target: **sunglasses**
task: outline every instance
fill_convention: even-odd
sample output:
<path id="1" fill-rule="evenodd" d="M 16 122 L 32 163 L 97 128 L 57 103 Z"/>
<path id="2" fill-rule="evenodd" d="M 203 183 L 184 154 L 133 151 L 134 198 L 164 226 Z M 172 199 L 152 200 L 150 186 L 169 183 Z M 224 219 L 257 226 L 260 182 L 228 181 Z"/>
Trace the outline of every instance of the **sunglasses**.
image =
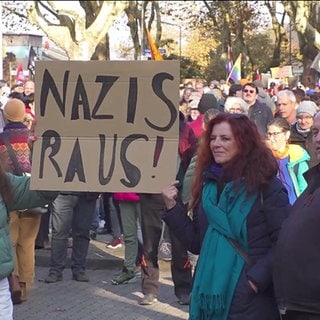
<path id="1" fill-rule="evenodd" d="M 248 93 L 252 94 L 256 92 L 255 90 L 244 89 L 243 91 L 244 93 Z"/>

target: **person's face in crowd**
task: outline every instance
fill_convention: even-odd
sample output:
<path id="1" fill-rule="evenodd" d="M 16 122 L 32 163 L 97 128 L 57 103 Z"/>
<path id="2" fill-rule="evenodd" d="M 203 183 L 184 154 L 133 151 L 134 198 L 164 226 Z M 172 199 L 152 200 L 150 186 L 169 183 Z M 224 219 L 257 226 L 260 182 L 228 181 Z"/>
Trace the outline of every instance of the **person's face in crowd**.
<path id="1" fill-rule="evenodd" d="M 14 92 L 21 93 L 25 92 L 24 91 L 24 88 L 22 85 L 20 86 L 15 87 L 12 91 Z"/>
<path id="2" fill-rule="evenodd" d="M 256 91 L 256 88 L 246 85 L 245 85 L 242 91 L 242 98 L 247 102 L 249 106 L 253 105 L 256 101 L 258 97 L 258 95 Z"/>
<path id="3" fill-rule="evenodd" d="M 314 118 L 314 122 L 312 127 L 313 139 L 313 143 L 315 147 L 316 151 L 317 158 L 320 162 L 320 113 L 318 112 L 315 116 Z"/>
<path id="4" fill-rule="evenodd" d="M 232 132 L 230 124 L 226 122 L 221 123 L 217 124 L 212 128 L 210 146 L 211 151 L 214 158 L 215 162 L 219 164 L 224 165 L 231 161 L 239 152 L 239 148 Z"/>
<path id="5" fill-rule="evenodd" d="M 237 90 L 235 94 L 235 97 L 239 97 L 242 98 L 243 94 L 242 95 L 242 90 Z"/>
<path id="6" fill-rule="evenodd" d="M 317 84 L 317 86 L 315 86 L 314 90 L 316 93 L 320 93 L 320 88 Z"/>
<path id="7" fill-rule="evenodd" d="M 312 126 L 314 121 L 312 116 L 310 114 L 306 113 L 299 113 L 296 117 L 299 127 L 304 130 L 310 129 Z"/>
<path id="8" fill-rule="evenodd" d="M 200 114 L 199 110 L 195 108 L 192 108 L 190 111 L 190 116 L 193 121 L 197 119 Z"/>
<path id="9" fill-rule="evenodd" d="M 210 90 L 211 89 L 214 89 L 216 87 L 214 82 L 212 80 L 209 85 Z"/>
<path id="10" fill-rule="evenodd" d="M 27 81 L 24 86 L 24 94 L 27 96 L 32 93 L 34 93 L 34 88 L 35 90 L 34 83 L 33 81 Z"/>
<path id="11" fill-rule="evenodd" d="M 204 92 L 204 87 L 202 83 L 197 83 L 195 86 L 195 90 L 200 94 L 202 95 Z"/>
<path id="12" fill-rule="evenodd" d="M 282 96 L 278 98 L 277 103 L 277 109 L 279 113 L 279 114 L 282 118 L 287 119 L 287 120 L 291 118 L 293 113 L 295 113 L 296 103 L 291 101 L 288 96 Z M 289 121 L 290 123 L 290 120 Z"/>
<path id="13" fill-rule="evenodd" d="M 278 126 L 274 125 L 270 125 L 267 130 L 266 137 L 266 145 L 272 150 L 281 152 L 285 150 L 290 133 L 289 132 L 285 132 Z"/>
<path id="14" fill-rule="evenodd" d="M 190 90 L 185 90 L 183 94 L 183 101 L 185 102 L 189 102 L 192 91 Z"/>
<path id="15" fill-rule="evenodd" d="M 233 113 L 242 114 L 244 113 L 244 111 L 240 104 L 235 104 L 229 109 L 229 113 L 235 114 Z"/>

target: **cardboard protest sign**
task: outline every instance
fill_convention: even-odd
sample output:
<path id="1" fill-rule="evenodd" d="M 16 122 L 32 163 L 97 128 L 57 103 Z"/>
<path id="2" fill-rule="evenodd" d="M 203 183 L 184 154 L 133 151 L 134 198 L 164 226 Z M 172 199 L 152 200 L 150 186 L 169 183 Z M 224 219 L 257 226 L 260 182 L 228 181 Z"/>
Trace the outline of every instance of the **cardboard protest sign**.
<path id="1" fill-rule="evenodd" d="M 287 65 L 289 66 L 277 67 L 270 68 L 271 72 L 272 78 L 280 79 L 288 77 L 292 77 L 293 76 L 292 71 L 292 67 L 291 65 Z"/>
<path id="2" fill-rule="evenodd" d="M 179 115 L 179 61 L 173 61 L 49 61 L 36 61 L 35 77 L 36 132 L 38 139 L 34 144 L 32 164 L 31 189 L 68 191 L 123 192 L 137 192 L 158 193 L 171 181 L 175 179 L 177 163 Z"/>

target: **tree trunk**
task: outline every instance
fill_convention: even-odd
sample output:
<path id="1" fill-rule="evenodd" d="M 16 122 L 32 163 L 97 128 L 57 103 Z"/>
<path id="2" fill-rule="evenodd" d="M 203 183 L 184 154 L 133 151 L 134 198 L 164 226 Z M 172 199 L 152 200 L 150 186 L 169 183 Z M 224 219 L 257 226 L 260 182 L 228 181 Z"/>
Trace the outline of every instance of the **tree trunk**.
<path id="1" fill-rule="evenodd" d="M 66 52 L 70 60 L 89 60 L 93 56 L 101 59 L 108 56 L 107 48 L 103 48 L 103 42 L 107 43 L 106 35 L 116 19 L 124 10 L 128 5 L 127 1 L 101 1 L 99 6 L 93 5 L 91 6 L 82 4 L 77 1 L 70 2 L 50 1 L 45 5 L 39 1 L 34 1 L 28 8 L 28 17 L 30 22 L 40 27 L 45 34 L 54 42 Z M 58 25 L 52 23 L 50 19 L 50 15 L 55 17 L 59 21 Z M 93 9 L 98 11 L 93 14 Z M 85 16 L 88 14 L 88 22 Z M 40 6 L 45 10 L 40 10 Z"/>
<path id="2" fill-rule="evenodd" d="M 91 60 L 110 60 L 110 51 L 109 40 L 109 36 L 107 33 L 105 36 L 96 47 L 95 50 L 94 54 L 92 55 Z"/>

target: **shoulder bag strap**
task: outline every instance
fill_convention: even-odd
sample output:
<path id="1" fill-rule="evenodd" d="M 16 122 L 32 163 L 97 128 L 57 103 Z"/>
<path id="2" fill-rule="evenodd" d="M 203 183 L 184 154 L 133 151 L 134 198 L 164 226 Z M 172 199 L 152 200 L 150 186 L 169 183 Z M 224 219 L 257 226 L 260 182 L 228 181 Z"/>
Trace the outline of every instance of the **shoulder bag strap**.
<path id="1" fill-rule="evenodd" d="M 23 173 L 19 164 L 15 153 L 10 142 L 9 141 L 8 137 L 4 131 L 1 135 L 5 144 L 9 155 L 14 166 L 16 175 L 23 176 Z"/>
<path id="2" fill-rule="evenodd" d="M 250 265 L 252 261 L 248 254 L 243 248 L 238 241 L 229 237 L 226 237 L 227 239 L 230 243 L 236 250 L 243 259 L 248 265 Z"/>

